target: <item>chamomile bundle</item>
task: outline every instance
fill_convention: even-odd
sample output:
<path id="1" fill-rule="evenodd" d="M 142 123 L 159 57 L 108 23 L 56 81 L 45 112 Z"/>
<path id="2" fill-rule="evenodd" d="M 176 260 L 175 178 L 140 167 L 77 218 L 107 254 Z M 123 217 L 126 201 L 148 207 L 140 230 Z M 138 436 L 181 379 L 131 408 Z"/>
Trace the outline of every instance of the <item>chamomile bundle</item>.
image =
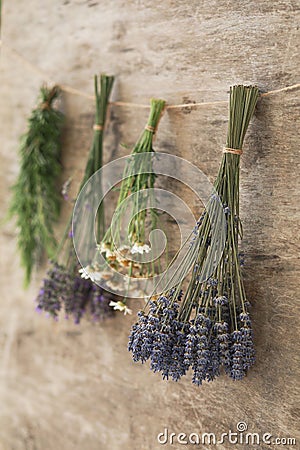
<path id="1" fill-rule="evenodd" d="M 164 100 L 151 99 L 150 112 L 146 126 L 128 158 L 119 188 L 119 195 L 116 206 L 113 220 L 104 235 L 99 245 L 93 261 L 81 271 L 83 276 L 106 283 L 107 287 L 115 291 L 126 291 L 125 281 L 120 285 L 115 282 L 113 273 L 111 276 L 106 268 L 110 267 L 120 274 L 127 275 L 130 279 L 143 277 L 147 278 L 153 276 L 156 270 L 155 262 L 145 263 L 132 258 L 151 252 L 151 248 L 147 240 L 148 234 L 157 226 L 157 212 L 152 201 L 151 193 L 154 187 L 155 177 L 152 167 L 153 158 L 155 153 L 153 146 L 153 138 L 156 132 L 165 104 Z M 126 232 L 125 241 L 123 240 L 124 230 L 123 220 L 126 215 L 130 217 Z M 101 253 L 105 261 L 102 265 L 97 262 L 97 253 Z M 123 303 L 119 305 L 119 310 L 128 311 L 125 298 Z M 130 204 L 130 211 L 127 210 L 129 198 L 135 198 Z"/>

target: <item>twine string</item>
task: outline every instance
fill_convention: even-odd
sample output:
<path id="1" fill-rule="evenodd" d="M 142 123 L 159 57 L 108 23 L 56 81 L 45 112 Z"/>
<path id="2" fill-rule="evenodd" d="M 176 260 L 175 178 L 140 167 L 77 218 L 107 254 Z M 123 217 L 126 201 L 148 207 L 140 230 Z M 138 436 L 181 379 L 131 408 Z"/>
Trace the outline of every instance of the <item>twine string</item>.
<path id="1" fill-rule="evenodd" d="M 44 101 L 46 102 L 42 102 L 39 106 L 40 109 L 43 110 L 50 109 L 50 106 L 48 101 Z"/>
<path id="2" fill-rule="evenodd" d="M 94 124 L 93 126 L 93 130 L 96 131 L 102 131 L 104 129 L 103 125 L 98 124 Z"/>
<path id="3" fill-rule="evenodd" d="M 235 149 L 227 147 L 224 147 L 223 149 L 223 153 L 229 153 L 237 155 L 239 155 L 239 156 L 243 154 L 243 150 L 241 149 Z"/>
<path id="4" fill-rule="evenodd" d="M 156 133 L 156 128 L 152 126 L 147 124 L 145 127 L 145 131 L 146 130 L 154 134 Z"/>
<path id="5" fill-rule="evenodd" d="M 2 41 L 0 39 L 0 47 L 4 48 L 6 51 L 17 58 L 33 72 L 46 79 L 51 83 L 57 85 L 49 76 L 37 66 L 25 58 L 16 50 L 12 48 Z M 217 101 L 194 103 L 186 103 L 180 104 L 166 105 L 164 109 L 166 110 L 177 109 L 182 109 L 190 107 L 204 107 L 216 105 L 226 104 L 229 102 L 226 100 Z M 83 97 L 94 101 L 94 96 L 82 91 L 67 85 L 63 84 L 58 84 L 61 91 Z M 300 82 L 292 85 L 277 89 L 268 91 L 260 94 L 261 99 L 262 98 L 277 94 L 279 93 L 291 91 L 300 88 Z M 123 107 L 149 109 L 151 105 L 140 104 L 128 102 L 116 101 L 108 103 L 111 105 Z"/>

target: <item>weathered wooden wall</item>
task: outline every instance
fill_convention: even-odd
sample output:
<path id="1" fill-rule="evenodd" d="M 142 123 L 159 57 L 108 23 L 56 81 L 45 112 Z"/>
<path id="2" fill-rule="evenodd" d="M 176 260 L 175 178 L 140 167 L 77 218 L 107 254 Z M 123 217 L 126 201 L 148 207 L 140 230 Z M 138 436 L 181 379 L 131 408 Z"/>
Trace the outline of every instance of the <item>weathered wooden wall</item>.
<path id="1" fill-rule="evenodd" d="M 296 120 L 299 116 L 299 97 L 297 89 L 262 98 L 250 128 L 242 164 L 242 215 L 245 236 L 243 247 L 246 254 L 246 284 L 249 298 L 252 302 L 257 354 L 257 363 L 244 381 L 235 383 L 224 377 L 199 389 L 191 385 L 189 377 L 178 383 L 164 382 L 144 366 L 134 365 L 126 349 L 128 330 L 133 319 L 120 317 L 99 327 L 84 323 L 79 327 L 67 322 L 57 324 L 35 314 L 33 301 L 44 270 L 38 272 L 29 290 L 24 292 L 16 245 L 16 231 L 12 223 L 4 225 L 1 230 L 0 335 L 1 360 L 0 397 L 0 450 L 151 450 L 160 448 L 155 436 L 166 427 L 172 432 L 226 432 L 242 420 L 248 423 L 249 431 L 296 437 L 299 418 L 298 348 L 299 338 L 299 202 L 299 135 L 296 129 Z M 0 181 L 1 215 L 5 215 L 10 195 L 10 190 L 18 171 L 18 137 L 23 131 L 40 83 L 49 80 L 69 85 L 92 94 L 92 75 L 101 71 L 117 75 L 114 99 L 143 103 L 153 96 L 163 97 L 170 103 L 226 100 L 229 84 L 256 82 L 262 90 L 276 89 L 299 82 L 299 2 L 295 0 L 266 1 L 204 0 L 151 1 L 135 0 L 77 0 L 71 1 L 5 0 L 3 8 L 0 93 L 1 176 Z M 226 133 L 227 105 L 221 104 L 196 109 L 189 114 L 175 110 L 165 113 L 155 148 L 182 156 L 196 163 L 212 179 L 216 174 Z M 91 138 L 93 103 L 89 100 L 75 95 L 64 94 L 64 107 L 67 117 L 64 141 L 64 180 L 71 174 L 78 180 Z M 119 142 L 133 143 L 145 122 L 147 111 L 113 107 L 106 145 L 106 159 L 125 153 L 118 146 Z M 7 46 L 12 47 L 49 76 L 44 77 L 12 54 Z M 217 445 L 218 450 L 230 449 L 229 443 Z M 249 449 L 248 445 L 234 445 L 239 449 Z M 256 450 L 269 447 L 257 444 Z"/>

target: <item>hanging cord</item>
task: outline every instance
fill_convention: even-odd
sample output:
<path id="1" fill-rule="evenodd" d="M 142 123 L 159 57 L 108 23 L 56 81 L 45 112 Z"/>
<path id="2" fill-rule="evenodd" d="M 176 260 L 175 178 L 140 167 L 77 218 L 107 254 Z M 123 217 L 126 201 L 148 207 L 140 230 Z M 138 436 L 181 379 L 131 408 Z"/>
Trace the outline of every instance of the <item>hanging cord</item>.
<path id="1" fill-rule="evenodd" d="M 56 82 L 49 78 L 49 76 L 38 67 L 29 61 L 25 58 L 16 50 L 10 47 L 1 40 L 0 41 L 0 46 L 4 49 L 9 53 L 17 58 L 33 72 L 46 79 L 53 84 L 57 84 Z M 211 106 L 221 104 L 227 104 L 229 100 L 222 100 L 218 101 L 207 102 L 193 103 L 188 103 L 168 105 L 165 106 L 165 110 L 190 108 Z M 79 96 L 92 100 L 96 99 L 94 96 L 72 87 L 64 84 L 58 84 L 61 91 Z M 294 90 L 300 88 L 300 83 L 297 84 L 286 86 L 282 88 L 265 92 L 260 94 L 261 99 L 262 98 L 274 95 L 282 92 L 286 92 Z M 108 103 L 111 105 L 123 107 L 148 109 L 150 108 L 149 104 L 140 104 L 128 102 L 117 101 Z"/>

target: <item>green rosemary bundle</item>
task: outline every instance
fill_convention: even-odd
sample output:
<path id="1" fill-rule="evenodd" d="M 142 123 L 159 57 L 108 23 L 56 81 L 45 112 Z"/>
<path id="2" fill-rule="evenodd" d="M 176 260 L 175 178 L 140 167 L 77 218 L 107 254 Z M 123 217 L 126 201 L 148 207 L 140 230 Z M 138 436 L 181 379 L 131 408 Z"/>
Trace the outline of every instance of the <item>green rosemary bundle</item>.
<path id="1" fill-rule="evenodd" d="M 79 323 L 84 313 L 92 316 L 94 320 L 99 320 L 112 315 L 113 311 L 109 303 L 114 298 L 108 295 L 103 289 L 93 283 L 91 279 L 78 274 L 79 265 L 72 241 L 73 236 L 71 228 L 72 218 L 74 219 L 76 227 L 76 218 L 71 214 L 56 254 L 52 261 L 51 265 L 38 296 L 36 300 L 38 312 L 44 311 L 56 319 L 60 310 L 63 308 L 67 318 L 72 315 L 75 323 Z M 103 135 L 109 99 L 113 84 L 114 78 L 103 74 L 100 77 L 100 91 L 99 87 L 99 79 L 95 75 L 95 92 L 96 106 L 93 143 L 90 149 L 85 171 L 78 194 L 88 179 L 102 167 Z M 87 254 L 93 246 L 87 240 L 87 236 L 91 238 L 94 227 L 94 220 L 90 219 L 87 223 L 79 225 L 77 230 L 80 234 L 79 243 L 82 236 L 82 253 L 86 248 Z M 97 238 L 100 240 L 104 232 L 104 207 L 101 203 L 97 216 Z M 87 207 L 92 208 L 95 201 L 95 191 L 91 190 L 86 193 Z M 80 225 L 86 225 L 83 229 Z M 83 268 L 80 272 L 84 272 Z"/>
<path id="2" fill-rule="evenodd" d="M 63 114 L 52 106 L 59 93 L 57 85 L 50 89 L 43 85 L 40 91 L 39 105 L 33 110 L 28 122 L 28 130 L 22 138 L 20 150 L 21 163 L 20 172 L 16 183 L 13 188 L 13 195 L 9 216 L 16 216 L 18 229 L 18 246 L 21 258 L 21 263 L 25 270 L 25 286 L 30 282 L 33 267 L 39 263 L 44 253 L 52 257 L 56 247 L 53 231 L 53 225 L 59 216 L 60 206 L 60 197 L 57 188 L 57 178 L 61 170 L 60 158 L 60 137 L 63 121 Z"/>
<path id="3" fill-rule="evenodd" d="M 239 215 L 239 170 L 243 141 L 258 98 L 258 88 L 251 86 L 235 86 L 230 89 L 230 103 L 227 141 L 218 175 L 215 182 L 215 192 L 212 196 L 194 231 L 195 235 L 185 259 L 185 264 L 189 264 L 189 258 L 193 258 L 193 266 L 191 278 L 184 295 L 182 289 L 184 280 L 180 280 L 174 287 L 167 287 L 165 292 L 151 299 L 146 307 L 147 311 L 139 312 L 139 322 L 133 326 L 128 347 L 135 361 L 151 360 L 151 370 L 162 372 L 163 378 L 172 377 L 177 382 L 191 367 L 194 373 L 192 382 L 200 386 L 204 380 L 212 380 L 219 375 L 222 365 L 229 376 L 235 380 L 241 380 L 254 362 L 254 352 L 251 323 L 241 270 L 241 261 L 238 251 L 238 241 L 242 231 Z M 215 224 L 222 223 L 223 218 L 226 226 L 219 235 L 214 235 Z"/>
<path id="4" fill-rule="evenodd" d="M 99 246 L 99 251 L 104 257 L 107 264 L 115 269 L 120 273 L 127 274 L 131 277 L 149 277 L 155 270 L 154 264 L 131 260 L 133 254 L 142 255 L 151 251 L 150 247 L 146 241 L 146 233 L 156 228 L 157 214 L 152 202 L 151 191 L 154 187 L 155 176 L 152 170 L 152 159 L 154 154 L 153 143 L 153 137 L 156 131 L 165 104 L 163 100 L 152 99 L 149 118 L 146 126 L 141 136 L 134 147 L 128 160 L 123 175 L 120 190 L 113 221 L 107 230 Z M 108 275 L 106 269 L 97 263 L 97 252 L 93 262 L 84 269 L 87 276 L 91 272 L 99 281 Z M 129 215 L 130 219 L 127 230 L 126 242 L 122 241 L 121 234 L 124 228 L 122 222 L 126 214 L 126 201 L 130 196 L 134 197 Z M 123 286 L 117 286 L 112 279 L 105 284 L 112 289 L 123 290 Z"/>

